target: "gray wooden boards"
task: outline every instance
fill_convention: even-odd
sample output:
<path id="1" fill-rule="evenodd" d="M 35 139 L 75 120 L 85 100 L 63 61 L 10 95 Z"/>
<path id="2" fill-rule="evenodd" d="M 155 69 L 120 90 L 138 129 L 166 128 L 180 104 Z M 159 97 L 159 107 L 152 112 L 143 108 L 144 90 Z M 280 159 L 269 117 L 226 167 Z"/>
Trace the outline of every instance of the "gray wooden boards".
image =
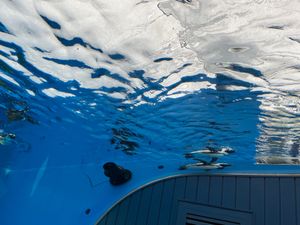
<path id="1" fill-rule="evenodd" d="M 255 174 L 243 175 L 239 174 L 235 175 L 226 174 L 220 175 L 196 175 L 195 174 L 171 177 L 154 182 L 141 188 L 127 196 L 111 208 L 95 225 L 183 225 L 191 223 L 194 224 L 218 224 L 218 221 L 224 221 L 220 224 L 281 225 L 300 225 L 300 176 L 294 175 L 269 175 Z"/>

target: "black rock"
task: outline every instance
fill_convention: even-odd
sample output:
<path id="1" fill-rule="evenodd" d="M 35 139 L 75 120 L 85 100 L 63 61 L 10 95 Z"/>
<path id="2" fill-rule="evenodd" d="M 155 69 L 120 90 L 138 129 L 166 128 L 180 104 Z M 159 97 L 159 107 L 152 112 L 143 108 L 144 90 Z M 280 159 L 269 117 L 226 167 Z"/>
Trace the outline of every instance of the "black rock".
<path id="1" fill-rule="evenodd" d="M 120 166 L 112 162 L 108 162 L 103 165 L 103 167 L 105 176 L 109 177 L 110 178 L 109 180 L 112 185 L 120 185 L 130 180 L 132 176 L 132 172 L 131 171 Z"/>

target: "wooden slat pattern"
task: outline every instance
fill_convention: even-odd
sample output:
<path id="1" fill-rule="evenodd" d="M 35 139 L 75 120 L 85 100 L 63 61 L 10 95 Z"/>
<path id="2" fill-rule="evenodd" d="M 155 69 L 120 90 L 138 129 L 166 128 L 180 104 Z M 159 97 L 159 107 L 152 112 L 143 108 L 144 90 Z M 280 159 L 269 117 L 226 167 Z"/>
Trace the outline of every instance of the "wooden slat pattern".
<path id="1" fill-rule="evenodd" d="M 297 217 L 297 225 L 300 225 L 300 178 L 295 178 L 295 182 L 296 194 L 296 207 L 297 213 L 296 211 Z"/>
<path id="2" fill-rule="evenodd" d="M 196 176 L 190 176 L 192 177 L 187 177 L 185 192 L 185 197 L 183 197 L 187 200 L 192 200 L 192 201 L 196 199 L 197 199 L 198 183 L 198 177 Z"/>
<path id="3" fill-rule="evenodd" d="M 101 219 L 101 221 L 96 225 L 105 225 L 107 220 L 108 215 L 105 216 L 105 217 Z"/>
<path id="4" fill-rule="evenodd" d="M 200 202 L 204 203 L 204 204 L 208 203 L 209 199 L 209 191 L 210 177 L 208 176 L 200 176 L 198 179 L 198 188 L 197 201 Z"/>
<path id="5" fill-rule="evenodd" d="M 222 195 L 222 183 L 223 181 L 221 176 L 214 176 L 210 178 L 210 183 L 209 200 L 209 204 L 212 205 L 219 206 L 221 205 Z"/>
<path id="6" fill-rule="evenodd" d="M 153 224 L 157 224 L 158 222 L 159 215 L 160 211 L 161 198 L 163 190 L 163 182 L 159 182 L 159 183 L 153 185 L 153 188 L 151 201 L 149 211 L 148 219 L 146 223 L 143 223 L 149 225 Z"/>
<path id="7" fill-rule="evenodd" d="M 160 214 L 159 218 L 158 225 L 164 225 L 168 224 L 171 211 L 171 207 L 172 199 L 174 191 L 174 179 L 172 179 L 164 182 L 164 191 L 163 191 L 161 203 L 160 208 Z"/>
<path id="8" fill-rule="evenodd" d="M 230 208 L 234 209 L 235 208 L 236 200 L 235 202 L 236 194 L 236 181 L 235 177 L 223 177 L 223 181 L 222 196 L 222 206 L 226 208 Z"/>
<path id="9" fill-rule="evenodd" d="M 235 204 L 237 209 L 243 210 L 247 210 L 246 211 L 250 209 L 250 178 L 248 177 L 237 177 L 236 180 L 236 202 Z"/>
<path id="10" fill-rule="evenodd" d="M 265 210 L 264 203 L 264 193 L 265 195 L 264 178 L 262 177 L 255 177 L 251 178 L 251 186 L 250 207 L 251 211 L 255 212 L 254 215 L 254 223 L 260 225 L 264 225 L 265 215 L 264 208 Z"/>
<path id="11" fill-rule="evenodd" d="M 141 196 L 141 190 L 139 190 L 133 195 L 132 195 L 128 210 L 127 220 L 126 221 L 126 225 L 135 225 L 136 223 L 138 208 Z M 106 223 L 106 225 L 114 225 L 112 224 Z"/>
<path id="12" fill-rule="evenodd" d="M 281 207 L 281 214 L 280 212 L 281 218 L 281 224 L 296 224 L 296 201 L 295 196 L 296 198 L 295 191 L 295 185 L 294 178 L 280 178 L 280 193 L 281 199 L 280 197 Z"/>
<path id="13" fill-rule="evenodd" d="M 118 215 L 119 205 L 118 205 L 112 209 L 109 213 L 108 215 L 106 224 L 115 225 L 117 216 Z"/>
<path id="14" fill-rule="evenodd" d="M 280 198 L 275 196 L 280 196 L 279 182 L 279 178 L 272 178 L 270 177 L 265 179 L 265 224 L 279 225 L 280 223 Z"/>
<path id="15" fill-rule="evenodd" d="M 300 225 L 300 177 L 259 176 L 217 175 L 219 176 L 209 175 L 186 175 L 188 176 L 177 177 L 166 179 L 149 185 L 131 194 L 114 207 L 99 221 L 97 225 L 176 225 L 179 202 L 183 201 L 196 203 L 205 206 L 209 206 L 251 213 L 253 216 L 253 225 Z"/>
<path id="16" fill-rule="evenodd" d="M 175 178 L 174 191 L 172 201 L 171 217 L 170 218 L 169 225 L 174 225 L 176 221 L 177 217 L 178 200 L 183 199 L 184 199 L 186 186 L 186 177 Z"/>
<path id="17" fill-rule="evenodd" d="M 139 204 L 137 216 L 137 220 L 136 225 L 142 224 L 146 222 L 143 221 L 147 221 L 149 212 L 150 203 L 151 203 L 152 192 L 152 188 L 151 186 L 147 188 L 145 188 L 142 190 L 141 199 Z"/>
<path id="18" fill-rule="evenodd" d="M 131 198 L 129 197 L 125 199 L 120 203 L 119 210 L 116 220 L 116 225 L 125 225 L 125 224 L 127 217 L 130 201 Z"/>

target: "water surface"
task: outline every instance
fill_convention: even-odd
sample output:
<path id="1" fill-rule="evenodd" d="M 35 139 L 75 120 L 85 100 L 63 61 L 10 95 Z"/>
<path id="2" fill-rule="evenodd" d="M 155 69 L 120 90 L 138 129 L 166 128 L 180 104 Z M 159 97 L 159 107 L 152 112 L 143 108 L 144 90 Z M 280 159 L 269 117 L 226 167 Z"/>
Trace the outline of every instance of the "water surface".
<path id="1" fill-rule="evenodd" d="M 93 224 L 102 213 L 114 202 L 136 187 L 158 178 L 179 173 L 178 167 L 189 162 L 182 154 L 210 146 L 215 148 L 229 146 L 237 152 L 221 159 L 233 166 L 220 171 L 208 172 L 297 172 L 299 161 L 299 118 L 300 65 L 299 2 L 282 0 L 204 1 L 200 0 L 186 1 L 167 0 L 162 1 L 42 0 L 31 1 L 13 0 L 2 0 L 0 10 L 0 113 L 1 144 L 0 149 L 0 192 L 1 224 L 38 224 L 41 220 L 51 224 Z M 102 166 L 106 161 L 113 161 L 131 169 L 134 175 L 130 182 L 120 187 L 112 187 L 103 173 Z M 86 209 L 91 209 L 91 213 L 86 215 Z M 8 139 L 8 133 L 16 137 Z"/>

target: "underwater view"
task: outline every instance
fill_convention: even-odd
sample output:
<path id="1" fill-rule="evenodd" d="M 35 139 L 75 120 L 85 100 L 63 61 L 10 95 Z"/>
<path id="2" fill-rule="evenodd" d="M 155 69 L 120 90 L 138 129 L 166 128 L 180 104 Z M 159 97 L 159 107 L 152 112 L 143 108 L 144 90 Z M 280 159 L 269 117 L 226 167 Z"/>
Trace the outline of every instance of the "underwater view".
<path id="1" fill-rule="evenodd" d="M 300 160 L 300 2 L 296 0 L 55 0 L 0 0 L 0 215 L 0 225 L 39 224 L 95 224 L 98 218 L 118 200 L 140 186 L 157 179 L 182 173 L 245 173 L 252 171 L 259 173 L 298 173 Z M 124 181 L 113 181 L 113 173 L 104 171 L 106 162 L 130 173 Z"/>

